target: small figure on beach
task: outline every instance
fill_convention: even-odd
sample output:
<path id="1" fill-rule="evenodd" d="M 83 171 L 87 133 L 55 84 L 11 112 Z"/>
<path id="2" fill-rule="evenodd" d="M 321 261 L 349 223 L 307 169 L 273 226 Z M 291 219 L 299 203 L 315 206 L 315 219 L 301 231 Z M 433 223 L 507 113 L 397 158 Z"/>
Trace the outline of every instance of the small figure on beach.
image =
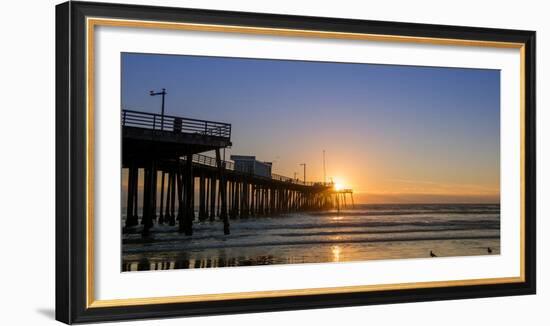
<path id="1" fill-rule="evenodd" d="M 489 247 L 487 247 L 487 251 L 490 255 L 492 253 L 492 249 Z"/>
<path id="2" fill-rule="evenodd" d="M 430 250 L 430 256 L 433 257 L 437 257 L 437 255 L 432 252 L 434 251 Z"/>

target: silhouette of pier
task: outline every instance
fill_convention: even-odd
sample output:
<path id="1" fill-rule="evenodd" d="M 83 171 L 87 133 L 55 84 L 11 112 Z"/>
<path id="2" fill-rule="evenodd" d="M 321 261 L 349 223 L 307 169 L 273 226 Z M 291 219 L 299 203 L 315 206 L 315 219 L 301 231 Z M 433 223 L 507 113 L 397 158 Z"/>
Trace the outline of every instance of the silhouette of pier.
<path id="1" fill-rule="evenodd" d="M 230 234 L 230 219 L 254 216 L 272 216 L 294 212 L 339 208 L 345 205 L 345 195 L 352 193 L 350 189 L 335 191 L 333 183 L 315 182 L 307 182 L 271 173 L 262 175 L 236 168 L 235 163 L 222 159 L 221 150 L 231 146 L 231 125 L 227 123 L 156 114 L 129 110 L 122 110 L 122 167 L 128 169 L 128 177 L 126 186 L 127 196 L 127 210 L 125 226 L 130 227 L 143 224 L 143 234 L 147 235 L 154 223 L 178 226 L 179 231 L 189 235 L 193 234 L 193 224 L 196 219 L 213 221 L 218 219 L 223 222 L 224 234 Z M 138 194 L 140 171 L 143 179 L 141 197 Z M 215 158 L 200 153 L 215 151 Z M 138 208 L 142 208 L 141 218 L 138 215 Z M 198 216 L 195 216 L 195 206 L 198 206 Z"/>

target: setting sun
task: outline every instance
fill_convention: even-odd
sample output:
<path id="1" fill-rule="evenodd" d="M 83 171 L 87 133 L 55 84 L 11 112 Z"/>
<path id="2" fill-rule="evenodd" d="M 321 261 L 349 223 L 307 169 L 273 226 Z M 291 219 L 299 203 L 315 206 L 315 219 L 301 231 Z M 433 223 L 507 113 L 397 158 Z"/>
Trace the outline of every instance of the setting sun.
<path id="1" fill-rule="evenodd" d="M 337 191 L 343 190 L 346 187 L 343 184 L 339 183 L 335 183 L 334 185 L 334 189 Z"/>

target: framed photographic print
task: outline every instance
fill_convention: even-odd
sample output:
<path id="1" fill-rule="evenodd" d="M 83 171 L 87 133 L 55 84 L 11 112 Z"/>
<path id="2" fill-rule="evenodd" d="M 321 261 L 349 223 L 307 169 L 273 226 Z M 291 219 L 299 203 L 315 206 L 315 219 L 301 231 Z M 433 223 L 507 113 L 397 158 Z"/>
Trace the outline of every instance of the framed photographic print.
<path id="1" fill-rule="evenodd" d="M 330 307 L 527 294 L 535 294 L 535 31 L 526 31 L 173 8 L 79 2 L 72 1 L 56 6 L 56 319 L 69 323 Z"/>

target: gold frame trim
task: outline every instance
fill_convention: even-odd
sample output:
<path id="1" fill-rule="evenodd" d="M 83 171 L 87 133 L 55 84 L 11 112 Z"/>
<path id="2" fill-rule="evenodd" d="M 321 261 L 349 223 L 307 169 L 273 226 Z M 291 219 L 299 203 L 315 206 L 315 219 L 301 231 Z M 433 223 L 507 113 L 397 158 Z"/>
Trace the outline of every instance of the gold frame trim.
<path id="1" fill-rule="evenodd" d="M 525 44 L 521 43 L 471 40 L 372 34 L 350 33 L 292 29 L 270 28 L 226 25 L 183 23 L 136 20 L 113 19 L 89 17 L 86 20 L 86 64 L 87 88 L 86 111 L 87 122 L 86 143 L 87 147 L 86 182 L 87 213 L 86 218 L 86 308 L 95 308 L 208 301 L 297 296 L 362 292 L 424 288 L 432 288 L 497 284 L 525 282 Z M 308 37 L 389 42 L 402 42 L 420 44 L 506 48 L 520 49 L 520 136 L 521 142 L 520 157 L 520 276 L 495 278 L 440 281 L 335 287 L 245 292 L 195 295 L 99 300 L 94 299 L 94 187 L 93 182 L 94 176 L 94 36 L 95 26 L 107 26 L 213 32 L 237 33 L 297 37 Z"/>

